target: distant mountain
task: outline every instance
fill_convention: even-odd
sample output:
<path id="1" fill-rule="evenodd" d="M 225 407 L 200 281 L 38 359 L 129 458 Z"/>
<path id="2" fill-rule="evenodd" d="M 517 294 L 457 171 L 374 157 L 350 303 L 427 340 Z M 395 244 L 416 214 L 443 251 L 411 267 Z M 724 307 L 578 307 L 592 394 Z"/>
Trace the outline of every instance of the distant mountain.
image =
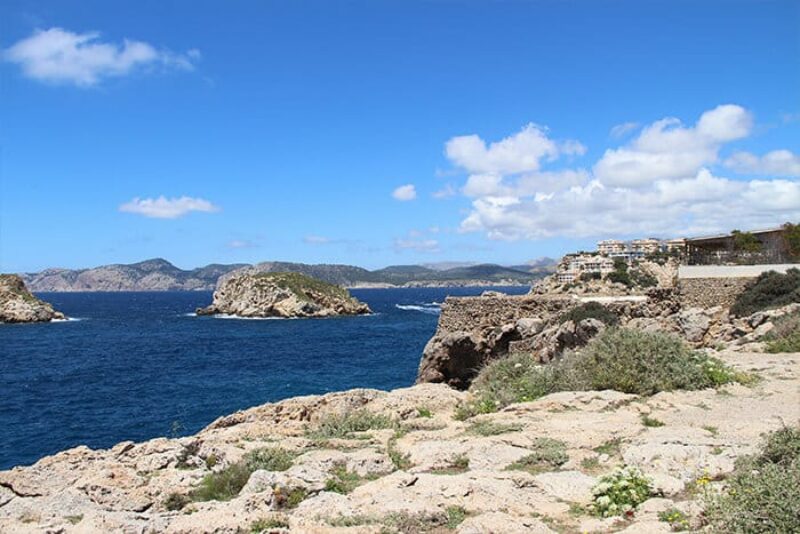
<path id="1" fill-rule="evenodd" d="M 165 260 L 158 258 L 132 264 L 116 264 L 87 269 L 72 270 L 66 269 L 47 269 L 38 273 L 29 273 L 21 275 L 27 285 L 33 292 L 66 291 L 169 291 L 210 290 L 214 288 L 219 276 L 246 266 L 245 264 L 213 265 L 191 270 L 182 270 Z"/>
<path id="2" fill-rule="evenodd" d="M 240 264 L 213 264 L 190 270 L 183 270 L 163 259 L 158 258 L 132 264 L 117 264 L 77 270 L 61 269 L 47 269 L 38 273 L 29 273 L 21 275 L 30 290 L 35 292 L 88 291 L 172 291 L 213 290 L 220 277 L 237 270 L 248 269 L 260 272 L 296 272 L 331 283 L 351 287 L 388 286 L 424 286 L 503 285 L 527 285 L 546 274 L 519 268 L 508 267 L 492 264 L 467 264 L 445 269 L 436 269 L 419 265 L 398 265 L 372 271 L 356 266 L 335 264 L 307 264 L 287 262 L 265 262 L 254 265 Z"/>

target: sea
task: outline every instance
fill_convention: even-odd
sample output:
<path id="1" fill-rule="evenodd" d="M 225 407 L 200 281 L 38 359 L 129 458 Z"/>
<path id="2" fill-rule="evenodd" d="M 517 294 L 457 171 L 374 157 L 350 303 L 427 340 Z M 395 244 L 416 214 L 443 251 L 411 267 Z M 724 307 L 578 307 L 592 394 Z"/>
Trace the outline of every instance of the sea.
<path id="1" fill-rule="evenodd" d="M 412 288 L 351 290 L 352 295 L 369 304 L 374 313 L 368 316 L 315 319 L 247 319 L 194 316 L 194 309 L 211 303 L 212 292 L 37 293 L 71 318 L 67 321 L 41 324 L 0 324 L 0 470 L 30 464 L 47 455 L 79 445 L 105 449 L 123 440 L 141 441 L 160 436 L 178 437 L 195 433 L 217 418 L 238 410 L 294 396 L 324 393 L 362 387 L 386 390 L 413 385 L 423 348 L 436 329 L 440 305 L 447 296 L 477 295 L 489 288 L 511 294 L 527 293 L 528 287 L 472 288 Z"/>

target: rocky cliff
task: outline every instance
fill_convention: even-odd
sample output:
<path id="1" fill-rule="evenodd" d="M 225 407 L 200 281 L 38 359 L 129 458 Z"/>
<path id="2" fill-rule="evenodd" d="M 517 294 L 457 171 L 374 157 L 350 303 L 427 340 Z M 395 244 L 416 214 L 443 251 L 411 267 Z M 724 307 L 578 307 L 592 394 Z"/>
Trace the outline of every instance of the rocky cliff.
<path id="1" fill-rule="evenodd" d="M 223 277 L 214 295 L 213 302 L 210 306 L 196 310 L 199 315 L 227 314 L 243 317 L 279 317 L 283 318 L 306 317 L 327 317 L 341 315 L 355 315 L 371 313 L 369 307 L 351 296 L 346 289 L 297 273 L 280 272 L 274 273 L 242 272 Z"/>
<path id="2" fill-rule="evenodd" d="M 757 372 L 761 380 L 749 387 L 735 384 L 716 390 L 664 392 L 648 398 L 614 391 L 561 392 L 462 421 L 455 419 L 456 407 L 470 395 L 439 384 L 424 384 L 388 392 L 361 389 L 271 403 L 221 418 L 196 435 L 178 439 L 161 438 L 141 443 L 123 442 L 106 451 L 79 447 L 43 459 L 31 466 L 0 472 L 0 532 L 50 532 L 230 533 L 250 532 L 320 534 L 436 533 L 483 534 L 619 532 L 666 534 L 672 531 L 668 517 L 680 517 L 684 530 L 696 531 L 703 520 L 704 494 L 719 488 L 734 469 L 735 460 L 758 449 L 761 434 L 798 421 L 800 410 L 797 394 L 800 383 L 800 354 L 722 353 L 716 355 L 740 371 Z M 589 512 L 601 477 L 624 465 L 641 470 L 652 482 L 653 494 L 629 514 L 602 519 Z"/>
<path id="3" fill-rule="evenodd" d="M 44 322 L 56 319 L 64 319 L 65 317 L 61 312 L 55 311 L 51 305 L 37 298 L 28 291 L 21 277 L 11 274 L 2 274 L 0 278 L 0 322 L 9 323 Z"/>

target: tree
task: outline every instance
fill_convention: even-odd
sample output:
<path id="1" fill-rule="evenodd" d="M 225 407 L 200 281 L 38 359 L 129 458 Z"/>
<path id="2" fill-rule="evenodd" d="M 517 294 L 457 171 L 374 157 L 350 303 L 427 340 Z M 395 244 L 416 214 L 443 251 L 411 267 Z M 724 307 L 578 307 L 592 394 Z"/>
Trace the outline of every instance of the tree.
<path id="1" fill-rule="evenodd" d="M 732 234 L 734 242 L 734 250 L 738 252 L 758 252 L 762 250 L 762 243 L 756 236 L 749 232 L 742 232 L 738 230 L 734 230 Z"/>
<path id="2" fill-rule="evenodd" d="M 794 259 L 800 259 L 800 224 L 793 224 L 788 222 L 783 226 L 784 232 L 784 238 L 789 255 Z"/>

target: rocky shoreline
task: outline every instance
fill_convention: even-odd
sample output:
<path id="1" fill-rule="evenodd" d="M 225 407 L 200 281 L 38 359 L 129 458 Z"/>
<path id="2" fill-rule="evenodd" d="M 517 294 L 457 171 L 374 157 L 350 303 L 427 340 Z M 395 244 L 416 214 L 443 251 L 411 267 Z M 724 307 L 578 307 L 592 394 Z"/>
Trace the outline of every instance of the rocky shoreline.
<path id="1" fill-rule="evenodd" d="M 702 496 L 689 490 L 701 480 L 712 486 L 733 470 L 736 458 L 754 451 L 760 435 L 800 419 L 797 391 L 800 384 L 800 354 L 766 355 L 762 353 L 726 351 L 716 355 L 739 370 L 757 373 L 761 380 L 752 386 L 730 385 L 718 390 L 668 392 L 646 398 L 612 391 L 563 392 L 463 421 L 454 420 L 455 409 L 469 395 L 440 384 L 425 384 L 389 392 L 359 390 L 289 399 L 222 417 L 194 436 L 177 439 L 159 438 L 142 443 L 124 442 L 104 451 L 79 447 L 42 459 L 34 465 L 0 472 L 0 530 L 4 532 L 227 532 L 378 533 L 386 530 L 403 532 L 516 533 L 593 532 L 670 533 L 669 524 L 659 520 L 659 513 L 675 508 L 695 523 L 702 514 Z M 649 499 L 630 517 L 595 518 L 585 510 L 599 477 L 621 464 L 638 467 L 653 480 L 660 495 Z M 266 450 L 286 453 L 281 465 L 253 471 L 239 493 L 226 500 L 193 500 L 187 497 L 210 473 L 220 473 Z M 545 439 L 562 444 L 564 457 L 548 469 L 534 471 L 513 467 Z M 356 413 L 368 423 L 341 431 L 334 422 Z M 656 419 L 660 426 L 642 424 Z"/>
<path id="2" fill-rule="evenodd" d="M 39 299 L 28 291 L 21 277 L 11 274 L 2 274 L 0 278 L 0 323 L 24 323 L 47 322 L 55 320 L 62 320 L 66 318 L 64 314 L 53 309 L 52 305 Z"/>

